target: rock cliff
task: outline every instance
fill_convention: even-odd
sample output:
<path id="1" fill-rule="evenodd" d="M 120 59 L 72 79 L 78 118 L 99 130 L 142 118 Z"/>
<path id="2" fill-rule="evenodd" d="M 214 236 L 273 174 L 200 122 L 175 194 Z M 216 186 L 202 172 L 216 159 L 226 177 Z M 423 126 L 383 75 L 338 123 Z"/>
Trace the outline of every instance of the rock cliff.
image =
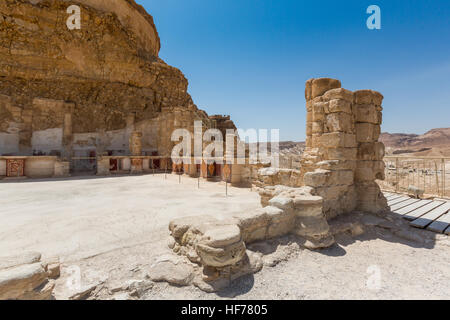
<path id="1" fill-rule="evenodd" d="M 0 154 L 22 154 L 58 152 L 70 147 L 75 149 L 91 145 L 97 152 L 126 150 L 127 137 L 121 138 L 114 135 L 130 126 L 139 126 L 144 131 L 144 150 L 162 152 L 170 147 L 165 136 L 176 126 L 192 124 L 193 119 L 201 119 L 206 123 L 212 122 L 205 112 L 198 110 L 187 91 L 188 81 L 180 70 L 168 65 L 158 57 L 160 41 L 153 19 L 143 8 L 131 0 L 1 0 L 0 5 Z M 70 30 L 65 23 L 70 16 L 66 9 L 71 5 L 78 5 L 81 10 L 81 29 Z"/>

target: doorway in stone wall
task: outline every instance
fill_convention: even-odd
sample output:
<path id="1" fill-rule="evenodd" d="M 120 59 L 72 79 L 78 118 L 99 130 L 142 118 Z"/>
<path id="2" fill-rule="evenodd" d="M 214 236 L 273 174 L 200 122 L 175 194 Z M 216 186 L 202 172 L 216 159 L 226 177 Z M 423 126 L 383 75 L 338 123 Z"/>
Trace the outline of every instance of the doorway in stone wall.
<path id="1" fill-rule="evenodd" d="M 74 150 L 74 156 L 70 158 L 71 167 L 71 171 L 70 169 L 72 175 L 95 175 L 97 171 L 97 157 L 96 150 Z"/>
<path id="2" fill-rule="evenodd" d="M 207 178 L 213 180 L 219 180 L 221 176 L 222 171 L 222 167 L 221 165 L 216 163 L 217 162 L 213 162 L 207 165 Z"/>
<path id="3" fill-rule="evenodd" d="M 152 158 L 151 163 L 152 161 L 151 168 L 157 170 L 161 169 L 161 160 L 159 159 L 153 159 Z M 154 151 L 156 152 L 152 152 L 152 156 L 154 157 L 159 156 L 158 153 L 159 152 Z"/>

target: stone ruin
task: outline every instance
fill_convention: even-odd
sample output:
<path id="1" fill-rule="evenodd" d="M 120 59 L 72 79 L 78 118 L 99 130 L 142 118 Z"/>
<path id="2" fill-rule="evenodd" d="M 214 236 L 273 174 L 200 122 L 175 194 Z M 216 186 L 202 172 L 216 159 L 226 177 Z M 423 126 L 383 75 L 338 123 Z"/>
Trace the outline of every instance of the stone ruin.
<path id="1" fill-rule="evenodd" d="M 67 0 L 9 0 L 0 2 L 0 82 L 0 176 L 8 176 L 7 163 L 16 164 L 17 174 L 33 177 L 68 175 L 70 158 L 97 156 L 97 174 L 109 175 L 113 158 L 126 155 L 124 161 L 131 172 L 139 172 L 148 167 L 151 155 L 168 156 L 174 144 L 169 137 L 176 128 L 185 128 L 193 132 L 194 121 L 201 120 L 205 128 L 236 129 L 228 116 L 210 116 L 196 106 L 187 91 L 188 81 L 179 70 L 168 65 L 159 58 L 160 42 L 152 17 L 132 0 L 112 0 L 107 2 L 92 0 L 77 0 L 83 11 L 82 30 L 67 30 L 62 13 L 67 9 Z M 291 234 L 306 248 L 317 249 L 331 246 L 334 242 L 334 232 L 330 226 L 331 221 L 342 214 L 356 211 L 381 212 L 388 206 L 375 180 L 384 178 L 384 146 L 379 141 L 383 96 L 378 92 L 367 90 L 353 92 L 343 89 L 339 81 L 331 79 L 312 79 L 306 82 L 307 139 L 300 171 L 247 165 L 234 168 L 233 175 L 240 174 L 236 182 L 252 182 L 261 196 L 262 208 L 253 212 L 244 212 L 222 220 L 206 216 L 177 219 L 170 223 L 171 238 L 169 246 L 178 256 L 163 259 L 153 267 L 154 281 L 167 280 L 167 276 L 158 276 L 158 271 L 182 270 L 180 280 L 171 275 L 171 282 L 181 285 L 194 283 L 204 290 L 213 291 L 226 285 L 229 280 L 260 270 L 262 266 L 260 257 L 248 248 L 251 244 Z M 4 268 L 0 282 L 0 294 L 12 286 L 18 286 L 16 297 L 48 297 L 52 290 L 53 269 L 34 256 L 24 262 L 14 262 Z M 184 173 L 191 173 L 192 166 Z M 194 273 L 186 272 L 191 267 Z"/>
<path id="2" fill-rule="evenodd" d="M 303 247 L 310 249 L 326 248 L 334 244 L 334 232 L 330 227 L 330 221 L 341 215 L 358 211 L 370 213 L 381 213 L 387 210 L 387 202 L 375 180 L 384 178 L 384 145 L 378 141 L 382 119 L 382 105 L 383 96 L 379 93 L 371 90 L 351 91 L 341 88 L 341 81 L 325 78 L 308 80 L 306 84 L 307 134 L 306 148 L 302 161 L 301 171 L 273 168 L 260 168 L 259 186 L 258 190 L 263 208 L 255 211 L 236 214 L 225 220 L 220 220 L 207 216 L 181 218 L 171 222 L 169 228 L 171 235 L 169 246 L 178 255 L 187 257 L 190 262 L 197 266 L 197 276 L 190 281 L 203 289 L 213 291 L 221 288 L 230 280 L 259 270 L 262 266 L 255 254 L 245 248 L 253 243 L 292 234 L 296 236 Z M 351 230 L 352 234 L 359 234 L 360 230 Z"/>
<path id="3" fill-rule="evenodd" d="M 313 187 L 313 193 L 324 198 L 323 209 L 326 218 L 332 218 L 342 213 L 358 210 L 369 212 L 376 212 L 387 208 L 387 202 L 375 180 L 384 180 L 384 162 L 385 148 L 383 142 L 378 142 L 382 117 L 382 103 L 383 97 L 380 93 L 370 90 L 363 90 L 352 92 L 341 87 L 340 81 L 331 79 L 311 79 L 306 84 L 307 132 L 306 149 L 302 159 L 302 169 L 305 185 Z"/>
<path id="4" fill-rule="evenodd" d="M 193 131 L 194 121 L 202 121 L 205 130 L 214 127 L 221 130 L 236 129 L 232 120 L 226 116 L 211 116 L 197 107 L 188 92 L 188 81 L 180 70 L 167 64 L 159 57 L 160 41 L 152 16 L 133 0 L 77 0 L 70 3 L 63 0 L 9 0 L 0 2 L 0 178 L 17 176 L 35 178 L 67 176 L 71 173 L 91 171 L 100 175 L 108 175 L 113 165 L 115 173 L 121 173 L 152 170 L 150 157 L 162 157 L 156 162 L 160 170 L 172 166 L 166 163 L 175 144 L 171 139 L 172 132 L 181 127 Z M 65 23 L 69 16 L 66 11 L 71 3 L 81 7 L 81 30 L 69 30 Z M 133 170 L 129 152 L 131 137 L 136 132 L 141 133 L 141 148 L 139 155 L 131 149 L 131 156 L 142 156 L 143 169 L 139 170 L 139 161 L 134 161 L 138 170 Z M 15 169 L 11 172 L 7 168 L 13 165 Z"/>

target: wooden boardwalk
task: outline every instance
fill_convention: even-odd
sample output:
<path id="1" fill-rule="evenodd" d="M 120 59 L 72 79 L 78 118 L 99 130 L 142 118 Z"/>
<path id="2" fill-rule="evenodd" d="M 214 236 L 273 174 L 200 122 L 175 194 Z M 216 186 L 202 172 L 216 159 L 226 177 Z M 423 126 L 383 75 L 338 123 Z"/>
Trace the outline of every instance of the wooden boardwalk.
<path id="1" fill-rule="evenodd" d="M 391 211 L 399 215 L 408 220 L 413 227 L 424 229 L 439 233 L 444 233 L 450 235 L 450 202 L 431 200 L 423 200 L 411 198 L 407 196 L 393 193 L 385 192 L 384 194 L 388 201 Z"/>

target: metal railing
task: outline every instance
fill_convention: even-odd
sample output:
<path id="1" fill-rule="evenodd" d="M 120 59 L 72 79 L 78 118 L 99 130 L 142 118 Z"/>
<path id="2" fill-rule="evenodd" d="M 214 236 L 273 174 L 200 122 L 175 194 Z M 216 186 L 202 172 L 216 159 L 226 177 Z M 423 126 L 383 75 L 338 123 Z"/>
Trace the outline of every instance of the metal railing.
<path id="1" fill-rule="evenodd" d="M 410 186 L 422 189 L 425 195 L 446 198 L 450 198 L 450 158 L 442 157 L 425 157 L 385 156 L 384 161 L 386 166 L 385 171 L 385 181 L 378 181 L 381 188 L 386 191 L 404 192 L 407 193 Z"/>
<path id="2" fill-rule="evenodd" d="M 450 198 L 450 158 L 445 157 L 385 156 L 384 161 L 386 166 L 385 171 L 385 180 L 379 180 L 377 181 L 383 191 L 392 191 L 402 193 L 408 193 L 408 188 L 411 186 L 424 190 L 425 195 L 433 197 Z M 301 156 L 296 156 L 280 155 L 280 168 L 295 169 L 300 169 L 301 165 L 300 162 Z"/>

